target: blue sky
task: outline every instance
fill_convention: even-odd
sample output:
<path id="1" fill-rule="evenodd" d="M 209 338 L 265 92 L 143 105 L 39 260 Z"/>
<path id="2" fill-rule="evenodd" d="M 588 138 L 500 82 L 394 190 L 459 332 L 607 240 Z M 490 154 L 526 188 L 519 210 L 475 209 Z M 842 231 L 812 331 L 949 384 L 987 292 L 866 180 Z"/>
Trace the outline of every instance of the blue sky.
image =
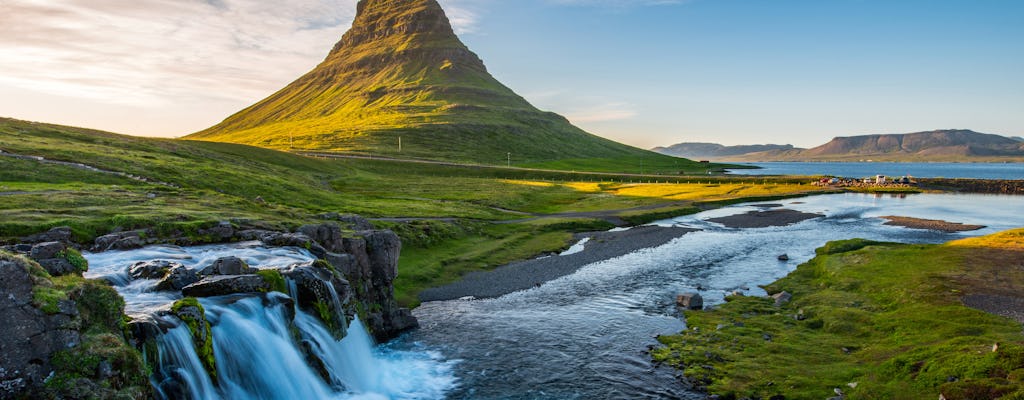
<path id="1" fill-rule="evenodd" d="M 728 144 L 785 143 L 812 147 L 836 136 L 961 128 L 1014 136 L 1024 134 L 1024 2 L 1015 0 L 663 0 L 442 0 L 461 37 L 499 79 L 539 107 L 560 113 L 590 132 L 644 148 L 687 141 L 708 141 Z M 205 128 L 278 89 L 318 63 L 349 25 L 355 9 L 353 0 L 300 0 L 277 4 L 255 0 L 220 0 L 215 5 L 197 0 L 12 0 L 10 12 L 0 14 L 0 115 L 91 127 L 138 135 L 177 136 Z"/>

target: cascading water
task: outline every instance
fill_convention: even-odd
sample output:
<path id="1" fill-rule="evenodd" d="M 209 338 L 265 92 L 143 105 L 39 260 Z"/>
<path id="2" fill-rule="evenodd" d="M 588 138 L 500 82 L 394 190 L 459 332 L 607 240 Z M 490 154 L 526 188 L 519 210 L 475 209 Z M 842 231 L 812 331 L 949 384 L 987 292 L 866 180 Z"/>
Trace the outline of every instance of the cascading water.
<path id="1" fill-rule="evenodd" d="M 167 305 L 181 297 L 167 292 L 152 292 L 154 281 L 132 280 L 123 272 L 133 262 L 157 259 L 173 259 L 193 268 L 218 257 L 243 253 L 250 265 L 266 268 L 310 262 L 311 257 L 302 250 L 260 249 L 247 244 L 192 248 L 161 247 L 131 251 L 88 254 L 92 266 L 89 277 L 106 279 L 120 291 L 135 315 L 157 318 L 166 331 L 156 338 L 155 354 L 147 354 L 155 363 L 152 381 L 158 397 L 169 399 L 439 399 L 456 384 L 452 371 L 454 363 L 443 361 L 437 352 L 378 349 L 358 318 L 353 319 L 344 338 L 339 341 L 319 318 L 304 311 L 295 305 L 295 282 L 287 280 L 292 296 L 279 293 L 236 295 L 200 299 L 211 329 L 216 372 L 212 377 L 196 350 L 195 339 L 189 327 L 175 316 L 166 313 Z M 342 305 L 331 285 L 326 285 L 336 310 L 343 310 Z"/>

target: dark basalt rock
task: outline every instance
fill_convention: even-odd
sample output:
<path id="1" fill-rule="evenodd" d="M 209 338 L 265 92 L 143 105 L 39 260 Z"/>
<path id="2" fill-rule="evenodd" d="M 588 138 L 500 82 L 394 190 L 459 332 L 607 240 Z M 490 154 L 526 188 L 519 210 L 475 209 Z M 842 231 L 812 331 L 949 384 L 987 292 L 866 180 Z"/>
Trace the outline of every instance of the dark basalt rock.
<path id="1" fill-rule="evenodd" d="M 45 242 L 33 245 L 29 253 L 31 258 L 38 263 L 52 276 L 61 276 L 69 274 L 81 272 L 79 268 L 72 264 L 67 258 L 69 249 L 63 242 Z"/>
<path id="2" fill-rule="evenodd" d="M 25 243 L 31 244 L 47 242 L 59 242 L 67 244 L 71 244 L 72 235 L 72 231 L 70 227 L 65 226 L 61 227 L 56 227 L 49 230 L 49 231 L 33 235 L 23 238 L 21 241 Z"/>
<path id="3" fill-rule="evenodd" d="M 186 287 L 199 281 L 200 279 L 196 272 L 182 265 L 177 265 L 169 269 L 161 281 L 156 285 L 155 289 L 158 291 L 179 291 Z"/>
<path id="4" fill-rule="evenodd" d="M 202 276 L 219 275 L 239 275 L 252 274 L 257 271 L 255 268 L 249 267 L 245 261 L 235 257 L 224 257 L 214 261 L 211 265 L 199 270 L 198 275 Z"/>
<path id="5" fill-rule="evenodd" d="M 182 295 L 189 297 L 209 297 L 245 293 L 263 293 L 271 290 L 271 286 L 260 275 L 235 275 L 231 276 L 223 275 L 218 276 L 208 276 L 197 282 L 182 288 Z"/>
<path id="6" fill-rule="evenodd" d="M 131 231 L 129 232 L 123 232 L 107 234 L 96 238 L 94 242 L 93 251 L 124 250 L 128 250 L 137 249 L 142 247 L 147 243 L 142 239 L 141 235 L 145 234 L 145 231 Z"/>
<path id="7" fill-rule="evenodd" d="M 152 261 L 146 261 L 138 262 L 130 266 L 128 270 L 129 276 L 133 279 L 161 279 L 165 277 L 172 268 L 180 266 L 183 267 L 183 265 L 176 262 L 164 260 L 154 260 Z"/>
<path id="8" fill-rule="evenodd" d="M 33 305 L 33 288 L 38 278 L 32 277 L 25 263 L 0 258 L 0 305 L 0 348 L 0 398 L 18 398 L 34 388 L 41 387 L 45 379 L 53 370 L 50 360 L 54 353 L 77 346 L 82 341 L 75 319 L 78 313 L 74 302 L 65 300 L 59 303 L 55 314 L 47 314 Z"/>

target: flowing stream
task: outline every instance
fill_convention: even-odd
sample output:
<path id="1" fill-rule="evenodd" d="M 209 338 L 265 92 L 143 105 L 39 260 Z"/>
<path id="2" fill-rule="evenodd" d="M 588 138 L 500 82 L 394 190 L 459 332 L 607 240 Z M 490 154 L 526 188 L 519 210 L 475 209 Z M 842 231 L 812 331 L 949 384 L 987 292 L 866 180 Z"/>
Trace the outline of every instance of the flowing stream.
<path id="1" fill-rule="evenodd" d="M 777 201 L 787 209 L 824 214 L 820 217 L 785 227 L 734 229 L 706 221 L 712 218 L 778 207 L 770 205 L 739 205 L 659 222 L 663 226 L 683 226 L 702 229 L 676 238 L 668 244 L 585 266 L 577 272 L 534 288 L 492 299 L 427 302 L 414 311 L 423 327 L 390 343 L 377 347 L 355 319 L 345 339 L 336 341 L 315 317 L 294 309 L 284 294 L 221 297 L 201 300 L 213 328 L 218 383 L 208 377 L 193 348 L 189 330 L 179 324 L 160 338 L 162 381 L 153 382 L 167 398 L 295 399 L 350 398 L 395 399 L 583 399 L 702 398 L 683 384 L 674 369 L 653 367 L 645 351 L 657 335 L 676 333 L 686 327 L 674 305 L 675 294 L 694 291 L 701 293 L 709 305 L 721 303 L 725 294 L 738 290 L 750 295 L 765 295 L 759 287 L 786 275 L 828 241 L 857 237 L 907 243 L 936 243 L 1024 226 L 1024 197 L 969 195 L 931 195 L 889 196 L 838 194 Z M 185 248 L 158 246 L 134 251 L 87 254 L 91 267 L 88 277 L 109 279 L 126 298 L 130 315 L 147 315 L 175 300 L 172 295 L 147 291 L 155 282 L 131 281 L 123 271 L 136 260 L 173 259 L 191 268 L 201 267 L 222 256 L 234 255 L 261 269 L 311 261 L 312 257 L 302 248 L 265 248 L 252 243 L 228 245 Z M 954 234 L 883 225 L 883 215 L 907 216 L 989 226 L 981 231 Z M 323 371 L 311 367 L 297 341 L 323 362 Z M 600 244 L 592 240 L 573 247 L 569 253 Z M 780 262 L 776 256 L 787 253 L 792 261 Z"/>

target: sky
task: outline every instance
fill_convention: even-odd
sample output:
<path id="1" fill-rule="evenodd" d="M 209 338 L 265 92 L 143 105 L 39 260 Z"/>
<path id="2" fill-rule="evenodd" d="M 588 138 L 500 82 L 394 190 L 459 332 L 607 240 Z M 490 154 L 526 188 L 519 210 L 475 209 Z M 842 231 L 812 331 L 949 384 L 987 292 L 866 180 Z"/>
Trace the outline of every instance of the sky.
<path id="1" fill-rule="evenodd" d="M 540 108 L 560 113 L 589 132 L 643 148 L 686 142 L 713 142 L 731 145 L 773 143 L 812 147 L 839 136 L 958 128 L 1011 136 L 1024 136 L 1024 0 L 440 0 L 461 39 L 483 59 L 492 75 Z M 177 137 L 204 129 L 281 88 L 319 63 L 351 24 L 357 0 L 0 0 L 0 116 L 100 129 L 131 135 Z"/>

